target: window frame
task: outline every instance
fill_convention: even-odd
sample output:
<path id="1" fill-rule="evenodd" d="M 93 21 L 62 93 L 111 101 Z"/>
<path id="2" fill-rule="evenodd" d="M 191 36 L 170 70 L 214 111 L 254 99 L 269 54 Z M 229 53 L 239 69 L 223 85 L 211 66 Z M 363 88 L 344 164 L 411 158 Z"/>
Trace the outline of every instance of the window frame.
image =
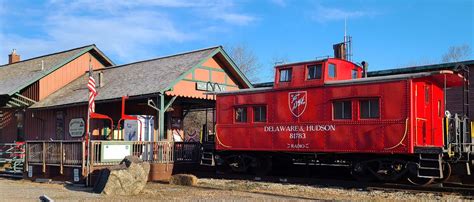
<path id="1" fill-rule="evenodd" d="M 316 64 L 312 64 L 306 65 L 306 80 L 310 81 L 311 80 L 321 80 L 323 77 L 323 64 L 321 63 L 314 63 Z M 316 69 L 319 67 L 320 69 L 320 74 L 318 79 L 318 77 L 310 78 L 309 78 L 311 74 L 310 73 L 310 67 L 314 67 Z M 315 70 L 315 77 L 317 71 Z"/>
<path id="2" fill-rule="evenodd" d="M 380 97 L 370 97 L 366 98 L 362 98 L 358 99 L 358 108 L 359 106 L 358 114 L 358 118 L 361 120 L 380 120 L 381 118 L 381 101 Z M 373 101 L 371 100 L 376 100 L 378 104 L 378 116 L 376 117 L 372 117 L 371 114 L 371 110 L 370 101 Z M 369 101 L 369 117 L 362 117 L 362 102 L 365 101 Z"/>
<path id="3" fill-rule="evenodd" d="M 337 78 L 337 65 L 333 63 L 328 63 L 327 65 L 327 69 L 328 75 L 327 73 L 328 78 Z M 330 71 L 331 67 L 330 69 L 331 65 L 334 67 L 334 76 L 331 76 Z"/>
<path id="4" fill-rule="evenodd" d="M 290 82 L 292 81 L 292 75 L 293 77 L 292 71 L 292 67 L 285 67 L 287 68 L 282 68 L 277 71 L 279 71 L 278 74 L 279 72 L 279 77 L 278 81 L 281 82 Z M 282 79 L 282 71 L 288 71 L 289 73 L 288 80 L 284 80 L 284 81 Z"/>
<path id="5" fill-rule="evenodd" d="M 248 107 L 246 106 L 234 106 L 234 113 L 233 122 L 239 124 L 244 124 L 249 123 L 248 116 Z M 241 121 L 237 120 L 237 110 L 240 108 L 244 109 L 245 113 L 245 121 Z"/>
<path id="6" fill-rule="evenodd" d="M 354 111 L 353 110 L 353 100 L 349 99 L 344 99 L 340 100 L 332 100 L 331 104 L 332 106 L 332 120 L 335 121 L 348 121 L 353 120 L 354 116 L 353 115 Z M 335 104 L 338 103 L 346 103 L 344 102 L 349 102 L 350 110 L 350 116 L 349 118 L 336 118 L 335 113 L 336 113 Z M 344 117 L 344 104 L 342 107 L 342 116 Z"/>
<path id="7" fill-rule="evenodd" d="M 268 119 L 268 114 L 267 105 L 254 105 L 256 106 L 252 106 L 252 114 L 253 112 L 252 116 L 253 116 L 252 122 L 255 123 L 267 123 Z M 257 121 L 256 118 L 256 109 L 258 108 L 262 108 L 264 109 L 264 113 L 265 113 L 263 117 L 264 118 L 263 122 L 262 120 Z M 261 112 L 259 117 L 262 118 Z"/>
<path id="8" fill-rule="evenodd" d="M 358 75 L 359 73 L 357 69 L 352 69 L 351 74 L 351 79 L 357 79 L 358 77 Z"/>

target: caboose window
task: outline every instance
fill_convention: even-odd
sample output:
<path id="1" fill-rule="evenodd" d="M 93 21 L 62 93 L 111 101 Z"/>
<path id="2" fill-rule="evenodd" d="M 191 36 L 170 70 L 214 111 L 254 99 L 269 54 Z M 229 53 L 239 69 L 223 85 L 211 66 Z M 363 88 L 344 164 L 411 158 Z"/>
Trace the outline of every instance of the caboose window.
<path id="1" fill-rule="evenodd" d="M 308 80 L 317 79 L 321 79 L 322 73 L 322 65 L 320 64 L 316 64 L 318 65 L 311 65 L 307 67 L 308 76 L 307 77 Z"/>
<path id="2" fill-rule="evenodd" d="M 280 72 L 280 77 L 279 81 L 282 82 L 286 82 L 291 81 L 292 73 L 292 69 L 281 69 Z"/>
<path id="3" fill-rule="evenodd" d="M 328 76 L 331 78 L 335 78 L 336 76 L 336 65 L 334 64 L 329 63 L 328 68 Z"/>
<path id="4" fill-rule="evenodd" d="M 243 107 L 239 107 L 235 108 L 235 122 L 247 122 L 247 108 Z"/>
<path id="5" fill-rule="evenodd" d="M 358 71 L 355 69 L 353 69 L 352 72 L 352 79 L 357 79 L 358 77 Z"/>
<path id="6" fill-rule="evenodd" d="M 365 119 L 378 118 L 380 117 L 379 108 L 379 100 L 377 99 L 369 99 L 367 100 L 360 100 L 360 118 Z"/>
<path id="7" fill-rule="evenodd" d="M 254 117 L 254 122 L 266 122 L 266 107 L 264 106 L 256 106 L 258 107 L 253 107 Z"/>
<path id="8" fill-rule="evenodd" d="M 351 101 L 337 101 L 333 102 L 333 115 L 334 119 L 352 119 L 352 112 L 351 105 Z"/>

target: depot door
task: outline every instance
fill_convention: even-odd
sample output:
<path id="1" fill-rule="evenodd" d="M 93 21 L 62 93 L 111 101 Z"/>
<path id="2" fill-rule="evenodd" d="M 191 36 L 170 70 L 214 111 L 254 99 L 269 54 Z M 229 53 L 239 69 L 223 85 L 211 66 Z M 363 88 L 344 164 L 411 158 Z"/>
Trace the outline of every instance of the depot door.
<path id="1" fill-rule="evenodd" d="M 416 130 L 416 141 L 417 145 L 421 146 L 425 146 L 434 145 L 434 142 L 432 134 L 432 128 L 431 124 L 432 116 L 431 88 L 431 84 L 422 82 L 416 84 L 415 88 L 415 103 L 416 101 L 415 108 L 416 120 L 415 124 Z"/>

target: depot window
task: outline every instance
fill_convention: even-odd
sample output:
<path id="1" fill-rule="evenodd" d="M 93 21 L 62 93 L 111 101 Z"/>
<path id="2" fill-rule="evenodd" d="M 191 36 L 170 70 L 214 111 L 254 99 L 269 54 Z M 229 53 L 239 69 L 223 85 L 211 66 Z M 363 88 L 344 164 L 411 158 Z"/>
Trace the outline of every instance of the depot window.
<path id="1" fill-rule="evenodd" d="M 329 63 L 328 66 L 328 76 L 331 78 L 335 78 L 336 76 L 336 65 L 334 64 Z"/>
<path id="2" fill-rule="evenodd" d="M 374 99 L 360 100 L 360 118 L 365 119 L 371 119 L 378 118 L 380 117 L 380 113 L 379 99 L 376 98 Z"/>
<path id="3" fill-rule="evenodd" d="M 235 122 L 247 122 L 247 108 L 245 107 L 239 107 L 235 108 Z"/>
<path id="4" fill-rule="evenodd" d="M 254 122 L 266 122 L 266 106 L 255 106 L 257 107 L 253 107 L 254 117 Z"/>
<path id="5" fill-rule="evenodd" d="M 311 65 L 307 67 L 308 76 L 307 77 L 308 80 L 317 79 L 321 79 L 322 73 L 322 65 L 320 64 L 316 64 L 318 65 Z"/>
<path id="6" fill-rule="evenodd" d="M 280 77 L 279 81 L 282 82 L 287 82 L 291 81 L 292 74 L 292 70 L 291 68 L 289 69 L 281 69 L 280 72 Z"/>
<path id="7" fill-rule="evenodd" d="M 334 119 L 352 119 L 352 112 L 351 101 L 334 101 L 333 104 L 333 115 Z"/>

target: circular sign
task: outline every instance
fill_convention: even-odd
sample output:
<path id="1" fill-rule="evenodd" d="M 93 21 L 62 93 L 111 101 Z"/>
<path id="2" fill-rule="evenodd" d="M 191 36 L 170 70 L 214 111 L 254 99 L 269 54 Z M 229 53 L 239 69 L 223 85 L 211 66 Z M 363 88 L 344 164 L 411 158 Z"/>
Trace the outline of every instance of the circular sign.
<path id="1" fill-rule="evenodd" d="M 71 120 L 69 124 L 69 133 L 71 137 L 81 137 L 84 135 L 85 129 L 85 123 L 83 119 L 81 118 L 80 118 L 71 119 Z"/>

